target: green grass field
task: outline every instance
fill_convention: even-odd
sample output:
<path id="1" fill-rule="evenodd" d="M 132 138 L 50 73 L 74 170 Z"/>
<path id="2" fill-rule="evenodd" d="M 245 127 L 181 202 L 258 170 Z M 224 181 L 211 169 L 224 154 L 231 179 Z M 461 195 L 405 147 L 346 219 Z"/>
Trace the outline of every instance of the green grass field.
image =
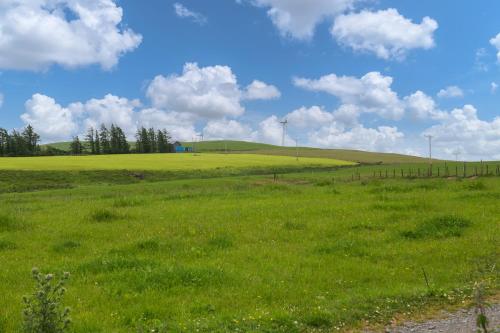
<path id="1" fill-rule="evenodd" d="M 132 170 L 168 170 L 172 171 L 201 170 L 224 168 L 281 167 L 308 166 L 327 167 L 353 165 L 353 162 L 343 161 L 324 158 L 301 158 L 297 161 L 295 157 L 246 154 L 206 154 L 139 154 L 117 155 L 71 156 L 40 157 L 0 158 L 0 170 L 119 170 L 123 169 Z"/>
<path id="2" fill-rule="evenodd" d="M 72 272 L 65 303 L 72 308 L 73 332 L 139 332 L 138 328 L 151 329 L 155 324 L 164 323 L 170 332 L 331 332 L 341 328 L 358 328 L 369 322 L 385 322 L 398 313 L 418 312 L 430 305 L 460 304 L 470 296 L 473 282 L 487 280 L 492 293 L 498 292 L 500 208 L 500 176 L 474 179 L 371 179 L 370 174 L 382 167 L 361 167 L 324 171 L 313 168 L 294 173 L 286 167 L 274 181 L 275 164 L 258 164 L 266 174 L 255 175 L 251 169 L 235 175 L 232 171 L 199 170 L 203 161 L 212 168 L 230 166 L 222 158 L 241 159 L 230 167 L 256 162 L 244 155 L 203 154 L 199 156 L 179 155 L 188 169 L 178 178 L 155 155 L 125 155 L 136 160 L 131 166 L 143 169 L 152 163 L 161 164 L 161 169 L 144 171 L 146 178 L 141 180 L 119 170 L 129 167 L 119 156 L 13 159 L 0 159 L 0 181 L 0 309 L 0 332 L 17 332 L 21 322 L 22 296 L 32 291 L 31 268 L 35 266 L 46 272 Z M 363 174 L 361 181 L 349 181 L 354 172 Z M 430 288 L 426 285 L 422 269 L 429 277 Z M 259 162 L 278 161 L 269 156 Z M 406 169 L 426 166 L 405 164 Z"/>

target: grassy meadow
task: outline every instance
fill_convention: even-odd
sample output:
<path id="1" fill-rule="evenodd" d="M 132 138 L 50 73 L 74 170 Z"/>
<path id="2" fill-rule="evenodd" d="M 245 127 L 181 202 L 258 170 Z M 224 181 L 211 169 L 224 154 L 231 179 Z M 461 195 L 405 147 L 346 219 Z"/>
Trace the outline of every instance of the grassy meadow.
<path id="1" fill-rule="evenodd" d="M 469 299 L 474 281 L 486 280 L 492 293 L 498 292 L 500 209 L 500 177 L 414 179 L 371 179 L 370 174 L 382 166 L 347 168 L 335 170 L 309 169 L 300 173 L 291 168 L 274 179 L 275 162 L 295 161 L 256 156 L 202 154 L 201 156 L 179 155 L 189 168 L 181 179 L 147 168 L 163 157 L 141 155 L 51 158 L 0 159 L 0 168 L 0 332 L 16 332 L 21 324 L 22 296 L 32 291 L 31 268 L 36 266 L 45 272 L 72 272 L 65 301 L 72 308 L 73 332 L 140 332 L 166 326 L 165 332 L 334 332 L 340 329 L 356 329 L 368 323 L 386 322 L 396 314 L 419 312 L 428 305 L 461 304 Z M 197 170 L 208 166 L 215 167 L 235 167 L 255 161 L 267 161 L 267 174 L 254 174 L 250 168 L 244 173 L 204 173 Z M 137 179 L 119 170 L 144 168 L 145 179 Z M 350 180 L 354 172 L 364 174 L 361 180 Z M 29 182 L 40 186 L 16 187 L 18 183 Z M 130 166 L 123 158 L 137 158 Z M 423 270 L 429 278 L 429 285 L 424 281 Z"/>

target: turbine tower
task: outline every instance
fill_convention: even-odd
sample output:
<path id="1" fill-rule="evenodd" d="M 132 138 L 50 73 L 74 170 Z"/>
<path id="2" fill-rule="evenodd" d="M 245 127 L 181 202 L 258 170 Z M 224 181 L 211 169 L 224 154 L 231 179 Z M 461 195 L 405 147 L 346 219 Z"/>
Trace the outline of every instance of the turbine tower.
<path id="1" fill-rule="evenodd" d="M 283 128 L 282 140 L 282 144 L 283 148 L 285 146 L 286 132 L 287 127 L 288 123 L 288 121 L 286 118 L 285 120 L 280 122 L 280 124 L 281 124 Z"/>

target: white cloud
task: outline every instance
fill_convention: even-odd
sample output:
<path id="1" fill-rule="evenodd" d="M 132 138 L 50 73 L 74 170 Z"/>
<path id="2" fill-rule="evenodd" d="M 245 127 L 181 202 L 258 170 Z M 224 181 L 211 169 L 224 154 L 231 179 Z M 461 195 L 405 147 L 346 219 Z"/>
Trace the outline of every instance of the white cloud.
<path id="1" fill-rule="evenodd" d="M 288 36 L 299 39 L 306 40 L 312 38 L 314 34 L 316 26 L 324 20 L 328 18 L 332 18 L 337 15 L 342 13 L 349 9 L 351 9 L 358 0 L 263 0 L 252 0 L 251 2 L 255 5 L 268 8 L 267 14 L 283 36 Z"/>
<path id="2" fill-rule="evenodd" d="M 311 133 L 309 140 L 314 145 L 326 148 L 346 148 L 370 151 L 393 151 L 397 148 L 397 144 L 404 138 L 404 134 L 395 127 L 381 126 L 377 128 L 367 128 L 362 125 L 358 125 L 348 130 L 333 124 L 332 126 L 322 128 L 315 132 Z"/>
<path id="3" fill-rule="evenodd" d="M 498 61 L 500 62 L 500 33 L 493 37 L 495 38 L 490 39 L 490 44 L 494 46 L 497 50 L 498 51 L 497 56 Z"/>
<path id="4" fill-rule="evenodd" d="M 244 109 L 240 102 L 242 95 L 238 85 L 237 80 L 230 67 L 224 66 L 213 66 L 201 68 L 195 63 L 189 63 L 184 66 L 183 75 L 158 76 L 152 81 L 147 90 L 147 94 L 155 108 L 182 113 L 189 113 L 204 118 L 220 118 L 226 116 L 239 116 L 244 113 Z"/>
<path id="5" fill-rule="evenodd" d="M 491 82 L 491 92 L 492 94 L 496 94 L 496 93 L 498 89 L 498 84 L 495 82 Z"/>
<path id="6" fill-rule="evenodd" d="M 98 64 L 105 69 L 109 69 L 116 65 L 122 55 L 135 49 L 142 42 L 142 36 L 132 31 L 121 27 L 123 14 L 122 8 L 117 6 L 114 0 L 33 0 L 29 1 L 3 0 L 0 4 L 0 68 L 26 70 L 43 70 L 55 64 L 67 67 L 74 67 Z"/>
<path id="7" fill-rule="evenodd" d="M 78 132 L 78 127 L 76 121 L 81 105 L 74 104 L 64 109 L 59 103 L 58 105 L 54 99 L 44 95 L 36 94 L 25 103 L 26 113 L 21 115 L 21 119 L 27 124 L 31 124 L 41 136 L 44 141 L 51 141 L 66 140 Z"/>
<path id="8" fill-rule="evenodd" d="M 135 134 L 136 128 L 135 113 L 135 109 L 141 105 L 138 100 L 130 100 L 109 94 L 101 99 L 92 99 L 81 105 L 80 117 L 84 118 L 83 124 L 84 128 L 92 127 L 97 128 L 102 124 L 108 126 L 114 124 L 120 127 L 124 130 L 125 134 L 131 137 Z"/>
<path id="9" fill-rule="evenodd" d="M 351 48 L 356 51 L 367 52 L 373 53 L 378 57 L 384 59 L 403 59 L 410 49 L 428 49 L 433 48 L 435 44 L 433 34 L 438 27 L 438 23 L 429 17 L 425 17 L 420 24 L 416 24 L 403 16 L 394 8 L 373 12 L 364 10 L 358 13 L 350 13 L 337 17 L 333 26 L 331 32 L 334 37 L 340 44 Z"/>
<path id="10" fill-rule="evenodd" d="M 321 127 L 327 125 L 333 121 L 333 114 L 328 112 L 317 106 L 313 106 L 309 108 L 302 107 L 292 112 L 285 116 L 289 123 L 289 127 L 300 128 L 312 128 Z"/>
<path id="11" fill-rule="evenodd" d="M 442 89 L 437 93 L 438 97 L 443 98 L 460 98 L 464 97 L 464 93 L 462 89 L 460 87 L 456 86 L 450 86 L 443 89 Z"/>
<path id="12" fill-rule="evenodd" d="M 432 119 L 436 120 L 444 118 L 446 114 L 442 111 L 438 110 L 435 102 L 433 98 L 420 91 L 418 91 L 413 94 L 409 96 L 405 97 L 406 108 L 408 109 L 414 118 L 423 120 L 426 119 Z"/>
<path id="13" fill-rule="evenodd" d="M 221 119 L 223 120 L 215 120 L 209 121 L 206 125 L 203 130 L 204 138 L 210 140 L 237 140 L 252 141 L 252 130 L 249 125 L 241 124 L 240 122 L 233 120 Z"/>
<path id="14" fill-rule="evenodd" d="M 207 23 L 207 18 L 203 15 L 200 13 L 195 12 L 190 10 L 186 7 L 183 5 L 179 3 L 175 3 L 173 6 L 175 12 L 178 17 L 183 18 L 188 18 L 201 25 L 203 25 Z"/>
<path id="15" fill-rule="evenodd" d="M 430 134 L 434 136 L 434 145 L 436 150 L 446 152 L 451 156 L 452 152 L 458 149 L 463 152 L 464 158 L 477 160 L 482 159 L 500 159 L 500 117 L 497 117 L 490 122 L 479 119 L 476 108 L 471 105 L 466 105 L 462 108 L 453 110 L 438 124 L 431 127 L 425 131 L 425 134 Z"/>
<path id="16" fill-rule="evenodd" d="M 251 84 L 246 87 L 243 98 L 247 100 L 267 100 L 280 98 L 281 94 L 279 90 L 274 85 L 269 85 L 263 82 L 258 80 L 254 80 Z"/>
<path id="17" fill-rule="evenodd" d="M 295 78 L 293 83 L 297 86 L 312 91 L 320 91 L 329 93 L 339 98 L 343 104 L 349 104 L 357 106 L 363 112 L 368 112 L 375 113 L 384 118 L 395 120 L 401 119 L 404 114 L 404 106 L 397 94 L 391 88 L 393 81 L 392 77 L 385 76 L 378 72 L 371 72 L 358 79 L 357 77 L 343 76 L 340 77 L 334 74 L 327 75 L 315 80 L 300 78 Z"/>
<path id="18" fill-rule="evenodd" d="M 283 128 L 280 122 L 281 120 L 277 116 L 273 115 L 260 122 L 257 130 L 252 133 L 252 139 L 255 141 L 268 143 L 278 145 L 282 145 Z M 292 144 L 294 142 L 287 133 L 285 140 L 285 144 L 288 145 Z"/>

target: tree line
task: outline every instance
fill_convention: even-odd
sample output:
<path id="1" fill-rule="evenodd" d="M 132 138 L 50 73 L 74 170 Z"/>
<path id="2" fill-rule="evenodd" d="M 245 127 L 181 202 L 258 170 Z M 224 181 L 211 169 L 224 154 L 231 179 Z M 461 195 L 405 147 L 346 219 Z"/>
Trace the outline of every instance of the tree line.
<path id="1" fill-rule="evenodd" d="M 123 130 L 118 126 L 113 124 L 109 127 L 103 124 L 97 129 L 90 127 L 82 141 L 78 135 L 71 140 L 69 152 L 49 145 L 40 148 L 40 135 L 35 132 L 34 128 L 30 125 L 20 132 L 16 130 L 8 131 L 0 127 L 0 156 L 27 156 L 50 155 L 65 155 L 69 153 L 74 155 L 89 154 L 97 155 L 102 154 L 156 153 L 171 153 L 175 152 L 175 146 L 168 131 L 142 127 L 137 129 L 135 146 L 131 147 Z"/>
<path id="2" fill-rule="evenodd" d="M 36 133 L 31 125 L 28 125 L 22 132 L 16 131 L 18 130 L 13 130 L 10 132 L 0 127 L 0 156 L 32 156 L 40 154 L 40 148 L 39 144 L 40 140 L 40 136 Z"/>
<path id="3" fill-rule="evenodd" d="M 175 152 L 175 147 L 171 139 L 169 132 L 165 129 L 161 130 L 157 130 L 150 128 L 141 127 L 137 129 L 135 146 L 133 149 L 128 142 L 123 130 L 119 126 L 112 124 L 109 129 L 103 124 L 99 129 L 89 128 L 85 137 L 85 141 L 83 143 L 78 136 L 74 137 L 70 145 L 70 150 L 73 155 L 90 154 L 96 155 L 101 154 L 118 154 L 141 153 L 171 153 Z"/>

